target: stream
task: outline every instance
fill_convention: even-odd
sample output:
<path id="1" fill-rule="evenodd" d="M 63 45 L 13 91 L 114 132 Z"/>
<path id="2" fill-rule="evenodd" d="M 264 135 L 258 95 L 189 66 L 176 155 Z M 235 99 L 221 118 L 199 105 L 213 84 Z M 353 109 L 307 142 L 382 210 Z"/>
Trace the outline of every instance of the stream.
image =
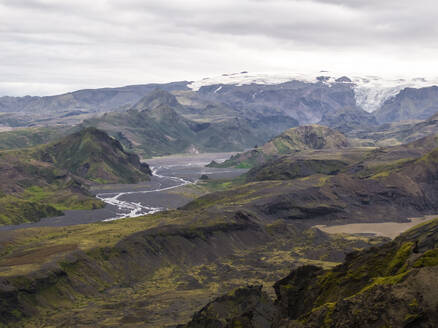
<path id="1" fill-rule="evenodd" d="M 223 168 L 208 168 L 204 166 L 214 160 L 219 163 L 235 153 L 207 153 L 195 155 L 174 155 L 144 160 L 150 165 L 153 174 L 150 181 L 134 184 L 124 184 L 98 185 L 91 189 L 95 196 L 107 204 L 104 208 L 92 210 L 66 210 L 63 216 L 44 218 L 34 223 L 28 223 L 12 226 L 1 226 L 0 230 L 12 230 L 31 227 L 46 226 L 65 226 L 115 220 L 140 216 L 150 214 L 169 209 L 175 209 L 188 203 L 192 199 L 181 193 L 177 193 L 174 189 L 197 182 L 201 175 L 208 175 L 209 179 L 227 179 L 236 177 L 246 172 L 246 169 Z"/>
<path id="2" fill-rule="evenodd" d="M 118 212 L 116 217 L 104 219 L 105 222 L 126 218 L 131 218 L 144 215 L 151 214 L 168 209 L 161 207 L 154 207 L 150 205 L 145 205 L 139 202 L 124 200 L 119 199 L 124 196 L 136 194 L 145 194 L 165 191 L 189 184 L 193 184 L 197 182 L 197 180 L 193 182 L 180 177 L 166 176 L 157 173 L 161 167 L 155 168 L 151 167 L 152 176 L 159 179 L 166 180 L 166 179 L 174 183 L 174 185 L 163 187 L 161 182 L 157 189 L 137 191 L 115 192 L 103 193 L 99 193 L 95 196 L 107 204 L 117 207 Z"/>

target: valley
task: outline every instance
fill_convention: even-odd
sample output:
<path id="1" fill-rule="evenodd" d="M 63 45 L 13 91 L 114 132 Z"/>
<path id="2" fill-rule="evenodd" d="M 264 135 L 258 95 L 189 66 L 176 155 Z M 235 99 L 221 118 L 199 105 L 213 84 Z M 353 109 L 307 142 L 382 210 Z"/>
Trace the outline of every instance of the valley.
<path id="1" fill-rule="evenodd" d="M 438 42 L 438 1 L 411 1 L 318 0 L 246 1 L 0 0 L 0 328 L 438 328 Z"/>
<path id="2" fill-rule="evenodd" d="M 376 112 L 385 106 L 384 114 L 368 113 L 358 99 L 359 86 L 346 77 L 334 79 L 320 76 L 315 81 L 295 80 L 269 84 L 246 83 L 216 84 L 207 80 L 200 84 L 186 82 L 112 90 L 79 91 L 70 95 L 64 109 L 57 110 L 59 97 L 43 99 L 53 115 L 44 125 L 34 121 L 0 132 L 1 223 L 0 232 L 0 326 L 17 327 L 65 326 L 70 327 L 211 327 L 331 327 L 329 319 L 339 314 L 331 311 L 354 299 L 354 307 L 370 308 L 370 302 L 360 296 L 378 297 L 380 288 L 390 288 L 404 315 L 428 323 L 434 318 L 429 309 L 435 303 L 418 300 L 415 309 L 397 298 L 397 290 L 405 277 L 417 285 L 416 274 L 427 275 L 435 269 L 435 216 L 438 211 L 438 132 L 435 115 L 424 120 L 433 106 L 416 116 L 415 111 L 409 112 L 410 121 L 398 122 L 404 111 L 392 121 L 380 125 L 378 121 L 394 104 L 393 98 L 381 98 Z M 434 90 L 401 92 L 395 103 L 404 103 L 406 97 L 416 99 L 417 93 L 435 97 Z M 23 111 L 28 119 L 41 100 L 28 99 Z M 387 319 L 384 312 L 382 324 L 403 321 L 399 316 Z M 338 317 L 349 324 L 359 317 L 345 318 L 341 313 Z M 359 267 L 356 257 L 368 264 L 366 268 Z M 412 295 L 411 287 L 403 285 L 407 294 Z M 19 98 L 8 104 L 23 104 Z M 300 286 L 310 291 L 302 296 Z M 343 287 L 335 292 L 339 280 Z"/>
<path id="3" fill-rule="evenodd" d="M 220 181 L 239 176 L 248 170 L 242 169 L 217 169 L 204 167 L 212 160 L 221 161 L 234 153 L 206 153 L 208 154 L 161 157 L 147 161 L 151 164 L 152 174 L 150 181 L 134 184 L 115 184 L 95 185 L 89 189 L 95 196 L 106 204 L 105 208 L 89 210 L 66 210 L 64 215 L 46 218 L 34 223 L 26 223 L 18 225 L 10 225 L 0 226 L 0 230 L 11 230 L 34 227 L 49 226 L 65 226 L 115 220 L 123 218 L 140 216 L 175 208 L 185 205 L 189 201 L 207 191 L 198 187 L 194 190 L 189 189 L 179 192 L 182 186 L 196 184 L 202 175 L 207 175 L 210 181 Z"/>

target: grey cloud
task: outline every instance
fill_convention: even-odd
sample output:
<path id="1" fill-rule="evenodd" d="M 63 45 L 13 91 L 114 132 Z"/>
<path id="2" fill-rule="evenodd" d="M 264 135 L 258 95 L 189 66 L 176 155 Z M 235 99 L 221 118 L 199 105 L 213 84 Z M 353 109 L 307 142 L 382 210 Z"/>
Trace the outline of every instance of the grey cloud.
<path id="1" fill-rule="evenodd" d="M 87 87 L 182 79 L 193 79 L 230 70 L 275 71 L 305 69 L 323 64 L 342 69 L 360 66 L 365 71 L 372 69 L 374 74 L 379 73 L 375 66 L 382 62 L 381 71 L 396 72 L 407 65 L 420 74 L 426 65 L 433 62 L 438 54 L 437 31 L 438 5 L 432 0 L 409 1 L 405 0 L 316 0 L 312 1 L 300 0 L 184 0 L 96 0 L 92 2 L 85 0 L 68 1 L 50 0 L 0 0 L 0 95 L 5 93 L 26 94 L 26 87 L 44 94 L 80 86 Z M 360 60 L 360 65 L 353 65 Z"/>

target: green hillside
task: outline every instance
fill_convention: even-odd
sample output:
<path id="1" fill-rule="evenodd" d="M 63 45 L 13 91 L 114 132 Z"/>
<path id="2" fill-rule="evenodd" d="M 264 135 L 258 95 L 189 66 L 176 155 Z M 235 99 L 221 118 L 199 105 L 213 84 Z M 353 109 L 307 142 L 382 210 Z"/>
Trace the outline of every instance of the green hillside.
<path id="1" fill-rule="evenodd" d="M 37 221 L 44 217 L 63 215 L 62 210 L 73 209 L 92 209 L 102 207 L 103 203 L 88 192 L 89 185 L 93 183 L 132 183 L 148 180 L 150 176 L 150 168 L 145 164 L 141 163 L 136 155 L 125 152 L 118 141 L 113 139 L 101 131 L 91 128 L 81 131 L 52 143 L 31 148 L 5 151 L 0 151 L 0 216 L 0 224 L 16 224 L 27 222 Z"/>
<path id="2" fill-rule="evenodd" d="M 438 303 L 437 282 L 434 278 L 438 272 L 438 218 L 431 222 L 417 227 L 403 234 L 392 242 L 369 250 L 349 254 L 344 263 L 330 270 L 325 270 L 316 266 L 303 266 L 293 271 L 287 276 L 274 284 L 276 299 L 272 300 L 259 286 L 253 286 L 240 288 L 211 302 L 193 316 L 193 320 L 183 327 L 291 327 L 302 328 L 339 327 L 432 327 L 438 320 L 436 309 Z"/>
<path id="3" fill-rule="evenodd" d="M 349 140 L 341 133 L 324 126 L 312 125 L 302 126 L 289 129 L 266 143 L 262 146 L 247 152 L 234 155 L 228 160 L 223 163 L 211 163 L 210 167 L 245 167 L 249 168 L 263 163 L 270 159 L 274 159 L 281 155 L 292 154 L 307 150 L 334 150 L 346 148 L 351 146 Z"/>
<path id="4" fill-rule="evenodd" d="M 41 161 L 52 163 L 54 166 L 62 168 L 77 176 L 100 183 L 135 183 L 141 181 L 148 180 L 151 173 L 149 167 L 145 164 L 141 163 L 137 155 L 125 152 L 121 144 L 116 140 L 110 137 L 104 132 L 94 128 L 87 128 L 64 138 L 59 141 L 41 147 L 35 154 Z"/>
<path id="5" fill-rule="evenodd" d="M 179 209 L 146 216 L 109 222 L 67 227 L 43 227 L 0 233 L 0 241 L 5 249 L 0 260 L 0 296 L 3 302 L 0 308 L 0 321 L 12 327 L 101 325 L 105 327 L 129 325 L 133 327 L 156 326 L 172 326 L 189 321 L 195 311 L 191 327 L 208 327 L 203 318 L 221 328 L 223 323 L 234 322 L 246 327 L 246 321 L 258 318 L 274 328 L 279 318 L 292 326 L 302 324 L 306 327 L 330 326 L 330 322 L 347 322 L 343 327 L 358 326 L 359 320 L 371 318 L 370 324 L 401 326 L 400 322 L 430 322 L 436 302 L 434 282 L 429 281 L 435 276 L 436 221 L 423 226 L 424 230 L 412 230 L 390 244 L 361 253 L 356 251 L 380 245 L 389 239 L 362 234 L 348 235 L 330 235 L 316 228 L 318 224 L 405 222 L 407 218 L 434 213 L 438 210 L 437 157 L 437 138 L 427 138 L 407 146 L 368 150 L 360 155 L 350 155 L 347 167 L 331 174 L 313 173 L 277 180 L 233 181 L 229 188 L 200 197 Z M 271 286 L 276 281 L 277 301 L 272 306 L 271 296 L 258 287 L 246 289 L 246 285 Z M 203 306 L 221 295 L 225 295 L 201 310 Z M 393 320 L 388 319 L 390 313 L 397 313 Z M 421 284 L 421 276 L 431 289 Z M 285 279 L 291 269 L 298 269 Z M 421 293 L 415 294 L 418 286 Z"/>

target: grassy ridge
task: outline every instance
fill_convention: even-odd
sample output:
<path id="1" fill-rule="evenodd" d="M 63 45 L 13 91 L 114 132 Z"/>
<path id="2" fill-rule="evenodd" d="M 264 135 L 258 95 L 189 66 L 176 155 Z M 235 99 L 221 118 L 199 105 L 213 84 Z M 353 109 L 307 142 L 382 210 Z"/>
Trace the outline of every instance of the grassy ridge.
<path id="1" fill-rule="evenodd" d="M 22 128 L 10 131 L 0 132 L 0 150 L 4 150 L 22 148 L 33 147 L 38 145 L 45 144 L 59 138 L 65 135 L 65 131 L 70 129 L 63 127 L 53 127 L 47 128 L 39 127 L 31 128 Z"/>

